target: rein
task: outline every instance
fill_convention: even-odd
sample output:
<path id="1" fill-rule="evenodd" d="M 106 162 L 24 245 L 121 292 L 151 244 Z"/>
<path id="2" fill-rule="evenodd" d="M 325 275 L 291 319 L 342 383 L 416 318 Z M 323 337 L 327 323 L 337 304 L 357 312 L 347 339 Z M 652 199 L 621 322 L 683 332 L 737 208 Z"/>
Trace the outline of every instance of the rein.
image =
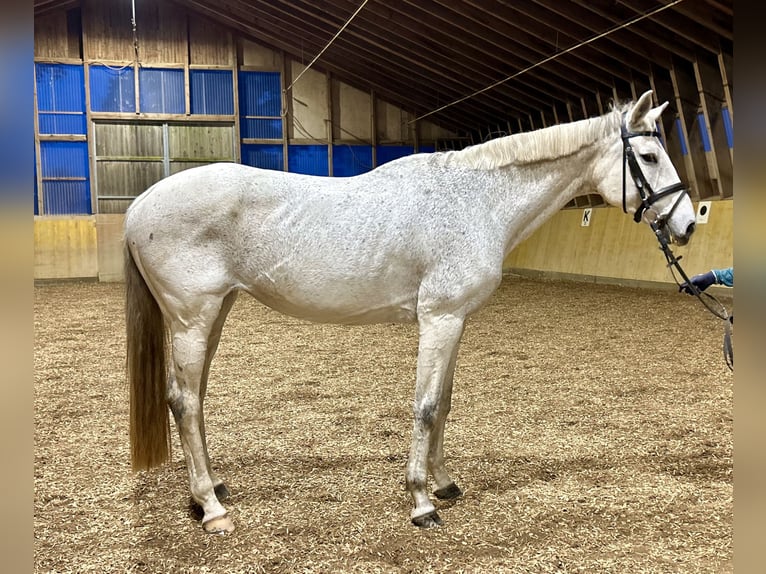
<path id="1" fill-rule="evenodd" d="M 684 282 L 703 305 L 707 309 L 715 316 L 724 321 L 723 353 L 725 361 L 730 370 L 734 370 L 734 362 L 731 327 L 733 319 L 729 314 L 723 304 L 711 294 L 700 291 L 698 287 L 692 283 L 679 262 L 682 256 L 676 257 L 670 248 L 667 237 L 662 228 L 664 223 L 651 222 L 651 226 L 659 243 L 667 262 L 668 267 L 674 280 L 679 287 Z M 679 282 L 673 269 L 677 270 L 683 281 Z"/>
<path id="2" fill-rule="evenodd" d="M 672 277 L 680 289 L 681 284 L 676 277 L 675 269 L 692 292 L 706 308 L 715 316 L 724 321 L 724 332 L 723 353 L 727 365 L 733 372 L 733 350 L 731 334 L 731 326 L 733 318 L 728 313 L 725 307 L 713 295 L 700 291 L 690 280 L 679 263 L 682 256 L 676 257 L 669 246 L 669 233 L 666 228 L 667 221 L 681 200 L 688 192 L 684 185 L 679 182 L 654 192 L 642 172 L 629 141 L 633 137 L 641 136 L 660 137 L 657 131 L 628 132 L 623 122 L 621 130 L 624 151 L 623 170 L 623 211 L 627 214 L 626 187 L 626 166 L 630 169 L 631 175 L 639 192 L 641 199 L 641 203 L 634 214 L 634 221 L 638 223 L 656 201 L 671 194 L 680 192 L 668 213 L 659 215 L 649 223 L 659 243 Z"/>

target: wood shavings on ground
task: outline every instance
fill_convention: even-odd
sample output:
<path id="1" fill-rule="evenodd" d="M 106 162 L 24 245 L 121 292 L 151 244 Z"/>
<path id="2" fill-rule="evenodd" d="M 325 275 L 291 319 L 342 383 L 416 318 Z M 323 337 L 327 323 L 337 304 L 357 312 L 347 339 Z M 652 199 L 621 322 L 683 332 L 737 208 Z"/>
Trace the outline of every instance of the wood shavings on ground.
<path id="1" fill-rule="evenodd" d="M 693 298 L 668 291 L 507 277 L 487 307 L 468 322 L 458 359 L 453 404 L 444 440 L 449 468 L 465 493 L 458 501 L 436 502 L 445 525 L 422 531 L 409 524 L 410 498 L 404 487 L 404 469 L 409 448 L 417 339 L 414 325 L 335 326 L 313 324 L 280 315 L 242 294 L 230 315 L 212 368 L 205 410 L 212 462 L 232 493 L 226 504 L 238 529 L 229 536 L 206 536 L 189 496 L 186 470 L 176 432 L 171 462 L 156 470 L 133 474 L 129 468 L 122 284 L 76 283 L 43 284 L 35 286 L 35 572 L 177 572 L 200 573 L 322 572 L 709 573 L 732 572 L 732 375 L 722 358 L 722 325 Z"/>

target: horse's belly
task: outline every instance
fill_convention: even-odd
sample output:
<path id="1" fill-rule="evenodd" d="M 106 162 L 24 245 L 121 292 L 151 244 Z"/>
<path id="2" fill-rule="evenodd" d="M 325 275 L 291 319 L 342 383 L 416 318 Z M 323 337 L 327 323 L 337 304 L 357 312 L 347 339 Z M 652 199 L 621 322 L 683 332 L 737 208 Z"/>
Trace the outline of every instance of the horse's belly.
<path id="1" fill-rule="evenodd" d="M 272 308 L 285 314 L 317 322 L 330 323 L 362 324 L 390 322 L 411 322 L 416 320 L 417 286 L 403 285 L 395 287 L 384 282 L 379 283 L 374 281 L 362 282 L 352 280 L 324 281 L 314 283 L 303 281 L 296 283 L 264 277 L 245 288 L 257 299 Z"/>

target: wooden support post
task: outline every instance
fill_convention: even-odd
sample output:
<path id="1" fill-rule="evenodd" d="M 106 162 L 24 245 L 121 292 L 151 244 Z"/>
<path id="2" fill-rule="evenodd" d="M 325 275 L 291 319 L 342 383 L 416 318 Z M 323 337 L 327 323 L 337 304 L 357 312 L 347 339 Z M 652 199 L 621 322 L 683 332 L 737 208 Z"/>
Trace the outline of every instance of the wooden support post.
<path id="1" fill-rule="evenodd" d="M 722 83 L 725 104 L 728 111 L 728 116 L 729 128 L 733 131 L 733 99 L 732 99 L 730 83 L 731 58 L 719 51 L 718 60 Z M 734 150 L 732 136 L 732 143 L 730 146 L 727 144 L 732 165 L 734 160 L 733 156 Z"/>
<path id="2" fill-rule="evenodd" d="M 731 165 L 721 165 L 722 161 L 730 164 L 728 156 L 725 152 L 726 146 L 726 140 L 721 118 L 721 105 L 723 101 L 723 92 L 718 73 L 706 64 L 697 59 L 692 63 L 700 101 L 699 126 L 703 142 L 708 171 L 714 191 L 718 197 L 731 197 L 731 185 L 725 192 L 720 167 L 731 176 Z M 721 154 L 717 153 L 720 146 Z M 732 178 L 727 176 L 729 183 Z"/>
<path id="3" fill-rule="evenodd" d="M 683 63 L 674 58 L 670 73 L 671 80 L 674 90 L 677 114 L 678 114 L 676 125 L 679 132 L 678 136 L 682 138 L 684 151 L 683 158 L 692 199 L 700 200 L 709 198 L 712 194 L 711 186 L 706 177 L 704 166 L 704 161 L 700 156 L 702 152 L 699 143 L 699 137 L 692 137 L 691 128 L 695 125 L 698 102 L 694 102 L 695 89 Z"/>

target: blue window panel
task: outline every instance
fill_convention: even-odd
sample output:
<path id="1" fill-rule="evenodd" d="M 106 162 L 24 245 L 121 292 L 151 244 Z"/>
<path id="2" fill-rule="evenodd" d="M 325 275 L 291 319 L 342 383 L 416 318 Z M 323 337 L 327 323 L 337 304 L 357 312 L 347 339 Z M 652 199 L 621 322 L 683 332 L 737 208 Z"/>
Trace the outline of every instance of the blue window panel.
<path id="1" fill-rule="evenodd" d="M 282 119 L 263 119 L 241 118 L 240 127 L 240 135 L 242 138 L 263 139 L 282 139 Z"/>
<path id="2" fill-rule="evenodd" d="M 280 116 L 282 104 L 280 72 L 251 72 L 241 71 L 238 76 L 239 86 L 239 111 L 242 116 Z"/>
<path id="3" fill-rule="evenodd" d="M 86 118 L 85 114 L 64 114 L 45 112 L 40 112 L 38 116 L 39 134 L 72 135 L 86 135 Z"/>
<path id="4" fill-rule="evenodd" d="M 682 127 L 680 118 L 676 118 L 675 123 L 676 129 L 680 144 L 682 155 L 688 155 L 688 149 L 684 135 Z"/>
<path id="5" fill-rule="evenodd" d="M 134 69 L 130 67 L 115 69 L 98 65 L 91 65 L 89 70 L 90 82 L 90 100 L 91 110 L 97 112 L 135 112 L 135 92 Z"/>
<path id="6" fill-rule="evenodd" d="M 722 115 L 723 123 L 727 141 L 727 146 L 732 150 L 734 146 L 733 135 L 733 127 L 731 122 L 731 118 L 727 107 L 723 107 L 721 111 L 722 111 Z"/>
<path id="7" fill-rule="evenodd" d="M 705 118 L 702 112 L 697 115 L 698 124 L 703 146 L 705 152 L 709 152 L 712 150 L 707 130 Z"/>
<path id="8" fill-rule="evenodd" d="M 36 64 L 36 81 L 38 104 L 38 111 L 65 112 L 85 112 L 84 73 L 82 65 L 59 64 Z"/>
<path id="9" fill-rule="evenodd" d="M 88 142 L 46 141 L 40 143 L 43 207 L 45 214 L 91 214 L 91 203 L 89 177 L 88 152 Z"/>
<path id="10" fill-rule="evenodd" d="M 413 146 L 392 146 L 382 145 L 376 147 L 377 155 L 377 164 L 380 165 L 407 155 L 411 155 L 414 151 Z"/>
<path id="11" fill-rule="evenodd" d="M 145 113 L 157 113 L 180 114 L 185 113 L 184 82 L 184 71 L 180 69 L 141 68 L 139 74 L 140 110 Z"/>
<path id="12" fill-rule="evenodd" d="M 288 171 L 295 173 L 326 176 L 329 174 L 328 161 L 328 150 L 326 145 L 290 145 L 288 148 Z"/>
<path id="13" fill-rule="evenodd" d="M 359 145 L 333 145 L 333 175 L 338 177 L 351 176 L 367 172 L 372 169 L 372 147 Z"/>
<path id="14" fill-rule="evenodd" d="M 44 210 L 46 215 L 87 214 L 91 214 L 91 206 L 89 181 L 43 181 L 44 199 Z"/>
<path id="15" fill-rule="evenodd" d="M 284 166 L 283 155 L 283 146 L 280 144 L 243 144 L 241 150 L 242 163 L 249 166 L 262 168 L 282 171 Z"/>
<path id="16" fill-rule="evenodd" d="M 35 71 L 38 111 L 38 122 L 40 134 L 77 135 L 82 135 L 86 133 L 85 99 L 84 84 L 84 73 L 82 65 L 57 64 L 35 64 Z"/>
<path id="17" fill-rule="evenodd" d="M 435 146 L 433 145 L 422 145 L 418 147 L 420 148 L 419 149 L 418 153 L 431 153 L 435 152 Z"/>
<path id="18" fill-rule="evenodd" d="M 89 173 L 88 164 L 88 151 L 87 142 L 51 141 L 40 142 L 42 178 L 80 177 L 87 178 Z"/>
<path id="19" fill-rule="evenodd" d="M 234 114 L 233 81 L 232 71 L 226 70 L 195 70 L 190 70 L 191 104 L 191 114 L 230 115 Z"/>

